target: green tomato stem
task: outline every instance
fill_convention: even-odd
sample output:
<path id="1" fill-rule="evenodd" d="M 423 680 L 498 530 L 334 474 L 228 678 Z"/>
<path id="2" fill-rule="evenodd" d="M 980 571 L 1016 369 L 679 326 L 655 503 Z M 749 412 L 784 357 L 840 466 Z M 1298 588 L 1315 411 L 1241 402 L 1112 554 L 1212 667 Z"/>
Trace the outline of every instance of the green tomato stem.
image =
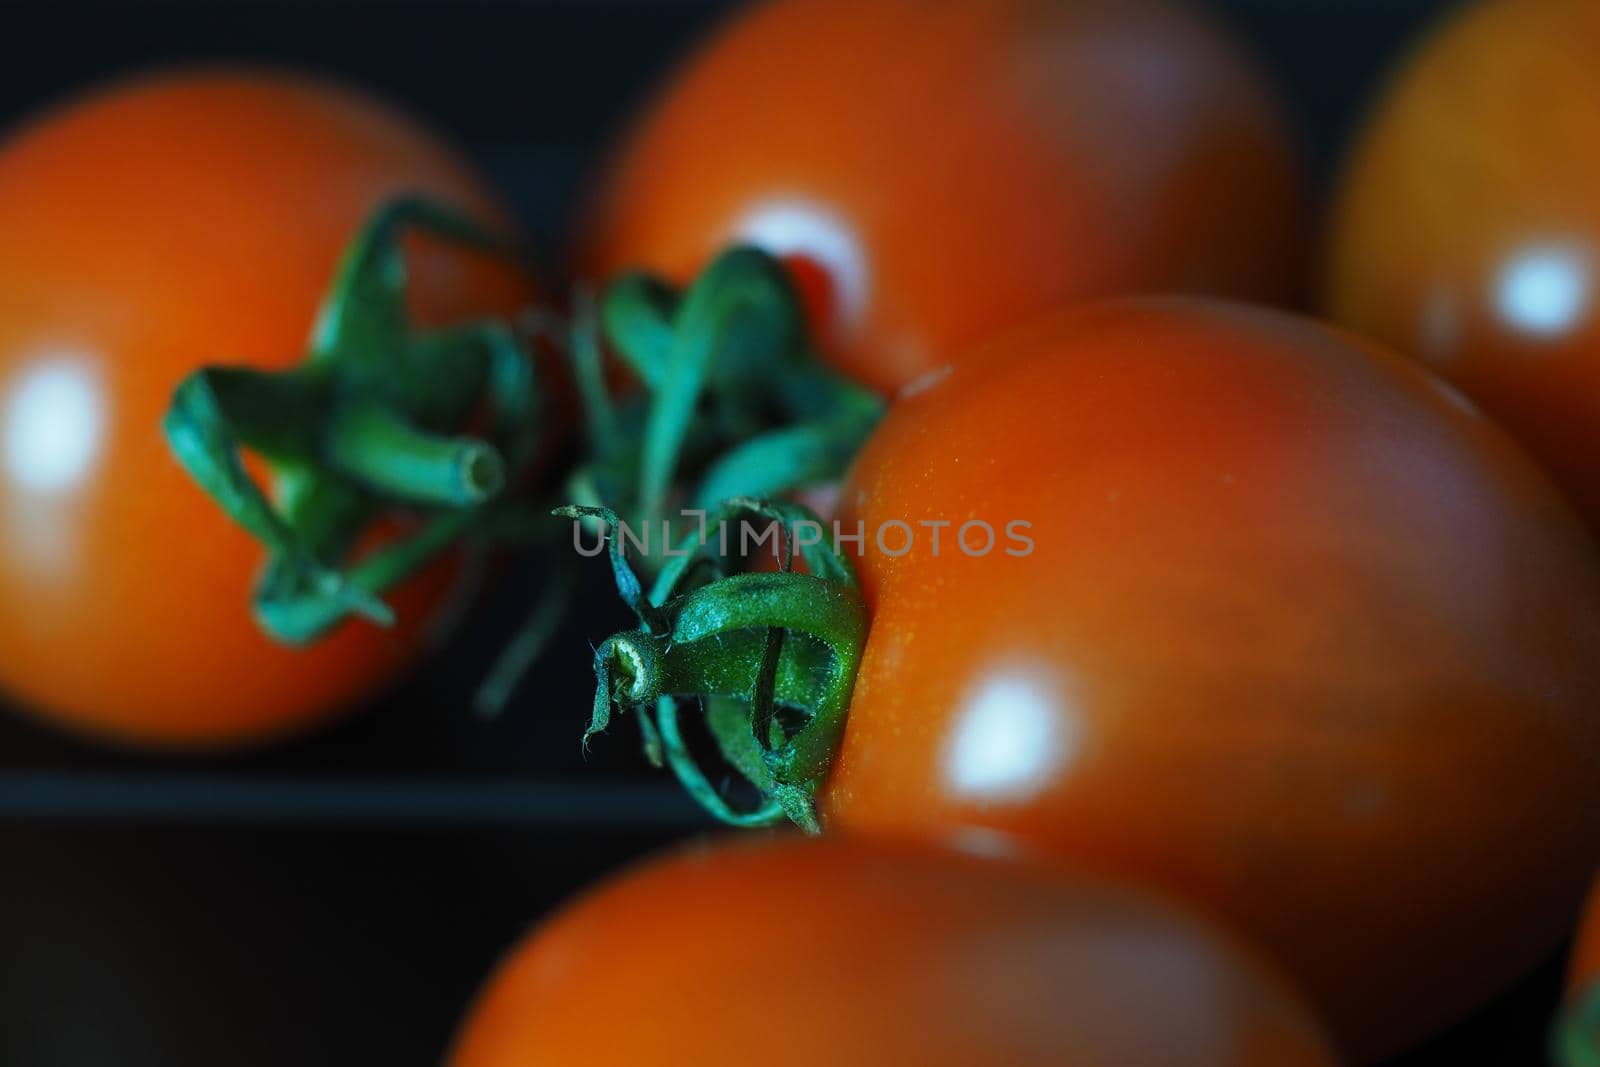
<path id="1" fill-rule="evenodd" d="M 479 504 L 495 496 L 505 484 L 505 463 L 493 445 L 475 438 L 449 438 L 419 430 L 387 405 L 371 401 L 359 401 L 338 407 L 329 421 L 326 454 L 330 467 L 380 495 L 425 504 L 459 508 Z"/>
<path id="2" fill-rule="evenodd" d="M 807 338 L 803 308 L 782 264 L 758 249 L 734 248 L 719 256 L 684 293 L 645 273 L 626 274 L 609 284 L 596 308 L 584 290 L 577 294 L 569 351 L 588 426 L 590 455 L 568 478 L 568 498 L 578 506 L 558 512 L 588 524 L 618 525 L 621 512 L 632 530 L 663 535 L 633 561 L 622 559 L 620 540 L 613 538 L 611 564 L 618 587 L 648 634 L 669 631 L 661 609 L 674 589 L 688 588 L 718 570 L 699 552 L 689 566 L 668 551 L 670 526 L 683 527 L 682 518 L 665 513 L 681 502 L 709 515 L 738 498 L 777 498 L 800 488 L 837 481 L 882 413 L 882 399 L 821 365 Z M 670 765 L 719 817 L 741 822 L 690 769 L 688 758 L 676 743 L 676 708 L 659 714 L 634 701 L 651 760 Z M 606 390 L 601 341 L 637 378 L 643 391 L 618 402 Z M 531 658 L 508 652 L 496 669 L 489 698 L 502 704 Z M 809 804 L 780 781 L 760 786 L 788 806 L 771 812 L 802 815 Z M 809 559 L 811 573 L 849 581 L 834 560 Z M 746 749 L 737 738 L 717 738 L 731 761 Z M 648 598 L 635 569 L 658 579 Z M 739 770 L 754 781 L 766 772 L 747 762 Z M 597 724 L 610 713 L 607 702 L 597 708 Z M 611 650 L 623 658 L 631 650 L 620 644 Z"/>
<path id="3" fill-rule="evenodd" d="M 602 328 L 625 363 L 651 393 L 660 393 L 665 389 L 670 356 L 674 343 L 674 321 L 679 304 L 678 294 L 662 281 L 647 274 L 635 273 L 621 276 L 608 287 L 600 312 Z"/>
<path id="4" fill-rule="evenodd" d="M 866 610 L 852 566 L 823 543 L 802 548 L 808 573 L 792 572 L 788 534 L 780 572 L 721 574 L 697 531 L 685 538 L 646 596 L 617 533 L 611 537 L 611 566 L 620 594 L 640 619 L 636 629 L 612 636 L 595 651 L 597 687 L 587 737 L 606 729 L 615 710 L 636 712 L 652 762 L 665 761 L 690 793 L 716 818 L 735 825 L 767 825 L 787 818 L 810 832 L 819 828 L 812 804 L 842 733 L 867 630 Z M 700 701 L 721 754 L 757 791 L 762 801 L 753 811 L 736 812 L 712 786 L 677 728 L 683 701 Z M 712 518 L 711 526 L 749 516 L 791 527 L 815 518 L 799 506 L 738 499 Z M 597 517 L 615 531 L 618 516 L 604 508 L 564 507 L 555 513 L 568 518 Z M 799 719 L 798 727 L 785 726 L 780 709 Z"/>
<path id="5" fill-rule="evenodd" d="M 645 426 L 637 505 L 644 516 L 660 515 L 679 467 L 681 454 L 702 395 L 710 385 L 740 381 L 770 373 L 806 345 L 803 314 L 784 270 L 774 259 L 756 250 L 740 247 L 722 254 L 699 276 L 675 308 L 669 331 L 659 316 L 673 305 L 658 289 L 634 280 L 609 293 L 605 322 L 620 325 L 616 339 L 640 369 L 654 366 L 660 341 L 666 339 L 665 366 L 643 376 L 660 381 Z"/>
<path id="6" fill-rule="evenodd" d="M 483 252 L 507 256 L 508 247 L 470 220 L 429 201 L 405 197 L 382 206 L 364 225 L 347 251 L 312 331 L 309 355 L 298 367 L 275 373 L 225 365 L 201 368 L 178 385 L 162 426 L 176 459 L 225 512 L 267 547 L 268 561 L 255 593 L 255 615 L 267 633 L 290 644 L 313 641 L 350 614 L 388 625 L 394 616 L 380 597 L 454 544 L 488 526 L 497 494 L 526 468 L 538 441 L 540 405 L 534 363 L 507 323 L 491 320 L 465 322 L 430 331 L 413 327 L 406 310 L 407 271 L 401 241 L 412 230 Z M 349 557 L 364 531 L 390 514 L 432 509 L 415 533 L 359 558 Z M 255 482 L 241 460 L 246 448 L 266 458 L 274 476 L 273 493 Z M 481 413 L 493 430 L 489 437 L 459 435 Z"/>
<path id="7" fill-rule="evenodd" d="M 882 414 L 882 399 L 821 365 L 809 341 L 803 307 L 782 263 L 756 248 L 738 246 L 723 253 L 681 294 L 649 274 L 626 274 L 608 286 L 597 316 L 607 345 L 636 374 L 646 389 L 643 401 L 618 409 L 604 395 L 585 402 L 594 432 L 592 455 L 572 479 L 573 496 L 584 504 L 612 508 L 628 516 L 633 526 L 660 521 L 677 502 L 708 511 L 737 496 L 776 498 L 800 488 L 837 480 Z M 601 392 L 597 343 L 578 353 L 578 378 Z M 647 570 L 659 564 L 657 557 L 643 561 Z"/>

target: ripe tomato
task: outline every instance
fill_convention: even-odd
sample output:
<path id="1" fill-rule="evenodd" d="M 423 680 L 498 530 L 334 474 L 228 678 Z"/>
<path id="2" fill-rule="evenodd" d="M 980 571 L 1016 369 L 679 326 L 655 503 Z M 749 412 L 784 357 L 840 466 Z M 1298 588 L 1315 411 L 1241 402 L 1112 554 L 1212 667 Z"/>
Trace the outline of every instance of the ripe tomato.
<path id="1" fill-rule="evenodd" d="M 394 599 L 402 622 L 393 632 L 349 624 L 315 648 L 292 650 L 263 637 L 249 613 L 251 585 L 265 552 L 180 470 L 161 435 L 162 418 L 178 381 L 201 364 L 230 361 L 280 369 L 302 359 L 316 312 L 345 244 L 376 205 L 399 192 L 423 192 L 495 221 L 505 218 L 463 163 L 410 121 L 364 96 L 296 76 L 221 70 L 164 76 L 107 89 L 40 117 L 0 147 L 0 687 L 61 722 L 130 741 L 211 745 L 287 730 L 367 690 L 415 653 L 449 576 L 438 568 Z M 527 283 L 504 268 L 435 246 L 416 248 L 412 273 L 418 317 L 433 322 L 520 306 L 528 296 Z"/>
<path id="2" fill-rule="evenodd" d="M 1146 290 L 1181 290 L 1276 298 L 1289 295 L 1298 273 L 1299 166 L 1274 99 L 1236 46 L 1194 13 L 1162 0 L 864 0 L 779 0 L 738 19 L 705 47 L 645 114 L 623 146 L 594 209 L 582 263 L 592 279 L 644 267 L 683 283 L 728 243 L 754 243 L 795 262 L 827 350 L 842 369 L 876 389 L 893 390 L 948 362 L 995 328 L 1069 298 Z"/>
<path id="3" fill-rule="evenodd" d="M 1217 303 L 1176 299 L 1114 303 L 1047 318 L 978 350 L 973 368 L 899 404 L 859 456 L 842 498 L 844 533 L 866 524 L 861 577 L 872 620 L 840 752 L 820 798 L 825 825 L 852 831 L 918 833 L 962 824 L 1006 832 L 1056 855 L 1113 867 L 1196 899 L 1276 954 L 1317 999 L 1348 1051 L 1365 1060 L 1399 1048 L 1457 1017 L 1554 948 L 1567 928 L 1600 848 L 1600 574 L 1581 526 L 1527 459 L 1463 401 L 1406 361 L 1292 317 Z M 958 547 L 962 524 L 982 521 L 995 531 L 990 554 L 970 557 Z M 936 556 L 926 521 L 950 521 Z M 964 535 L 974 553 L 989 540 L 976 526 Z"/>
<path id="4" fill-rule="evenodd" d="M 1600 526 L 1600 238 L 1600 83 L 1589 60 L 1600 45 L 1600 7 L 1588 0 L 1493 0 L 1471 7 L 1430 40 L 1392 86 L 1351 158 L 1333 219 L 1324 303 L 1333 318 L 1418 357 L 1462 388 L 1517 435 L 1554 473 L 1593 525 Z"/>
<path id="5" fill-rule="evenodd" d="M 872 846 L 854 840 L 788 840 L 686 850 L 617 879 L 570 907 L 516 949 L 481 996 L 457 1042 L 452 1067 L 659 1065 L 809 1067 L 816 1064 L 971 1065 L 1250 1065 L 1294 1067 L 1335 1063 L 1319 1029 L 1281 980 L 1220 931 L 1169 904 L 1101 882 L 970 855 Z"/>

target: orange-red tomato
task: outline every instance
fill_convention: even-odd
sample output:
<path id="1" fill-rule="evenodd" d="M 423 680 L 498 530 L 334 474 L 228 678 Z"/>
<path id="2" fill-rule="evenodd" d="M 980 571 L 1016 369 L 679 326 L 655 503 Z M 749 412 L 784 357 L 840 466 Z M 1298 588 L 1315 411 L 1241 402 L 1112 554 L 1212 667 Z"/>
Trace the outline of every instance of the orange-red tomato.
<path id="1" fill-rule="evenodd" d="M 505 217 L 462 162 L 412 122 L 364 96 L 297 76 L 220 70 L 170 75 L 120 85 L 47 113 L 0 144 L 0 688 L 63 723 L 129 741 L 213 745 L 287 730 L 367 691 L 415 653 L 449 575 L 440 567 L 394 598 L 402 622 L 393 632 L 351 623 L 314 648 L 294 651 L 262 635 L 250 615 L 250 591 L 265 551 L 199 490 L 171 457 L 159 427 L 175 385 L 204 363 L 235 362 L 276 369 L 299 362 L 340 253 L 370 211 L 390 195 L 421 191 L 494 221 Z M 416 312 L 428 322 L 515 308 L 529 297 L 526 281 L 502 267 L 439 248 L 418 246 L 413 257 Z"/>
<path id="2" fill-rule="evenodd" d="M 516 949 L 482 995 L 458 1040 L 451 1067 L 670 1067 L 815 1067 L 816 1063 L 967 1067 L 976 1064 L 1147 1067 L 1308 1067 L 1336 1062 L 1318 1027 L 1279 978 L 1220 931 L 1170 904 L 1106 883 L 964 854 L 872 846 L 855 840 L 790 840 L 686 850 L 614 881 L 571 906 Z"/>
<path id="3" fill-rule="evenodd" d="M 1593 525 L 1600 528 L 1600 196 L 1600 78 L 1592 59 L 1600 45 L 1600 6 L 1589 0 L 1492 0 L 1465 9 L 1426 44 L 1391 87 L 1352 156 L 1333 218 L 1323 304 L 1333 318 L 1418 357 L 1459 386 L 1514 432 L 1555 475 Z"/>
<path id="4" fill-rule="evenodd" d="M 1300 319 L 1242 306 L 1177 299 L 1112 303 L 1049 317 L 978 350 L 975 367 L 900 403 L 860 454 L 842 498 L 844 533 L 866 524 L 861 576 L 873 620 L 840 752 L 821 798 L 825 824 L 846 830 L 912 834 L 962 825 L 1004 831 L 1053 855 L 1111 866 L 1204 903 L 1279 957 L 1314 996 L 1347 1050 L 1363 1060 L 1397 1049 L 1466 1012 L 1559 944 L 1600 853 L 1600 573 L 1582 526 L 1526 457 L 1455 394 L 1411 363 Z M 963 523 L 990 523 L 994 548 L 980 557 L 960 549 Z M 964 541 L 976 553 L 990 538 L 973 525 Z M 927 522 L 948 521 L 936 556 Z"/>
<path id="5" fill-rule="evenodd" d="M 585 273 L 600 280 L 629 268 L 648 268 L 683 283 L 729 242 L 754 243 L 795 262 L 827 349 L 841 368 L 876 388 L 891 391 L 954 359 L 998 326 L 1072 298 L 1149 290 L 1177 290 L 1272 298 L 1290 296 L 1298 279 L 1299 173 L 1276 102 L 1236 46 L 1193 11 L 1161 0 L 777 0 L 736 20 L 702 50 L 642 118 L 624 145 L 597 201 L 582 254 Z"/>

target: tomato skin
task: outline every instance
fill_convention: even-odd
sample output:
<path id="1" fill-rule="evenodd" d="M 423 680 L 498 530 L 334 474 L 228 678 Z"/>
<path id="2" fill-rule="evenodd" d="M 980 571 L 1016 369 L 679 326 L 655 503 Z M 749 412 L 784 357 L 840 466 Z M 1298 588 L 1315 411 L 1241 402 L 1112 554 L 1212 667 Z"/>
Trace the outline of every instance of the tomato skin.
<path id="1" fill-rule="evenodd" d="M 401 622 L 392 632 L 349 623 L 316 647 L 290 650 L 263 636 L 250 616 L 250 593 L 265 550 L 224 516 L 175 463 L 160 432 L 161 418 L 180 379 L 203 363 L 234 362 L 281 369 L 302 359 L 317 310 L 342 250 L 371 209 L 398 192 L 423 192 L 502 224 L 505 216 L 459 159 L 408 120 L 365 96 L 298 76 L 219 69 L 170 74 L 108 88 L 47 113 L 0 144 L 0 688 L 62 724 L 126 742 L 214 746 L 277 734 L 322 715 L 379 684 L 419 650 L 454 567 L 440 564 L 394 597 Z M 413 258 L 416 313 L 430 323 L 523 306 L 529 283 L 504 267 L 420 245 Z"/>
<path id="2" fill-rule="evenodd" d="M 1467 7 L 1426 42 L 1384 96 L 1347 166 L 1334 210 L 1322 303 L 1332 318 L 1417 357 L 1457 384 L 1516 435 L 1555 475 L 1593 526 L 1600 527 L 1600 315 L 1595 315 L 1596 257 L 1600 255 L 1600 148 L 1600 81 L 1590 60 L 1600 42 L 1600 8 L 1586 0 L 1493 0 Z"/>
<path id="3" fill-rule="evenodd" d="M 1277 956 L 1314 996 L 1349 1053 L 1364 1061 L 1401 1048 L 1464 1013 L 1557 946 L 1600 851 L 1600 574 L 1581 526 L 1523 454 L 1443 386 L 1408 362 L 1302 320 L 1241 306 L 1176 299 L 1114 303 L 1047 318 L 987 345 L 973 357 L 987 372 L 961 372 L 896 406 L 858 459 L 843 494 L 843 528 L 869 531 L 860 573 L 873 620 L 840 752 L 820 801 L 829 828 L 911 835 L 970 825 L 1003 831 L 1056 856 L 1112 867 L 1205 904 Z M 910 554 L 889 559 L 871 537 L 884 521 L 1031 521 L 1032 555 L 965 557 L 948 531 L 936 558 L 926 529 Z"/>
<path id="4" fill-rule="evenodd" d="M 795 260 L 828 353 L 847 374 L 890 392 L 949 362 L 996 328 L 1073 298 L 1150 290 L 1210 292 L 1275 299 L 1294 295 L 1299 255 L 1299 165 L 1275 101 L 1233 44 L 1189 10 L 1158 0 L 866 0 L 783 0 L 757 7 L 706 44 L 631 131 L 602 187 L 582 253 L 584 270 L 596 280 L 644 267 L 682 283 L 732 241 L 752 242 Z"/>
<path id="5" fill-rule="evenodd" d="M 577 901 L 513 951 L 474 1008 L 450 1061 L 453 1067 L 721 1065 L 914 1064 L 930 1067 L 1000 1064 L 1308 1067 L 1336 1062 L 1318 1027 L 1279 978 L 1218 930 L 1170 904 L 1099 881 L 971 855 L 880 846 L 849 839 L 790 839 L 686 850 L 644 866 Z"/>

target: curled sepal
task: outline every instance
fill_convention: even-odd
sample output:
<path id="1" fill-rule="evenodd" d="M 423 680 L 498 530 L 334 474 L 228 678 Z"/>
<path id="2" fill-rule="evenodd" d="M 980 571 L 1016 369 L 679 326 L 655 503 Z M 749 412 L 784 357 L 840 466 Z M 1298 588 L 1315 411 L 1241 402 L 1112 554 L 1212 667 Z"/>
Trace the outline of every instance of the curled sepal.
<path id="1" fill-rule="evenodd" d="M 598 311 L 599 333 L 644 386 L 644 396 L 632 409 L 619 412 L 598 396 L 588 404 L 591 427 L 597 427 L 592 458 L 579 480 L 587 499 L 647 520 L 659 520 L 674 500 L 694 500 L 701 508 L 739 495 L 771 496 L 838 479 L 883 410 L 882 399 L 822 365 L 813 348 L 802 302 L 781 262 L 757 248 L 738 245 L 723 252 L 681 293 L 648 274 L 623 275 L 606 289 Z M 599 383 L 596 344 L 578 363 L 578 379 Z"/>
<path id="2" fill-rule="evenodd" d="M 639 506 L 645 516 L 660 514 L 703 392 L 736 394 L 723 410 L 737 413 L 755 408 L 739 395 L 793 358 L 805 345 L 804 315 L 782 268 L 775 260 L 753 248 L 737 247 L 720 255 L 695 281 L 677 305 L 658 287 L 627 281 L 609 294 L 606 321 L 611 324 L 634 323 L 628 331 L 612 335 L 640 370 L 656 363 L 652 376 L 658 383 L 644 431 Z M 671 331 L 641 325 L 671 310 Z M 630 319 L 620 306 L 626 297 L 639 312 Z M 664 352 L 652 349 L 665 341 Z"/>
<path id="3" fill-rule="evenodd" d="M 615 582 L 620 596 L 639 619 L 642 627 L 653 633 L 667 632 L 667 624 L 655 605 L 646 598 L 641 584 L 625 555 L 626 540 L 616 534 L 622 522 L 613 510 L 605 507 L 578 505 L 566 505 L 552 510 L 554 516 L 581 520 L 587 518 L 600 520 L 608 530 L 609 556 Z"/>
<path id="4" fill-rule="evenodd" d="M 1551 1055 L 1558 1067 L 1600 1067 L 1600 981 L 1595 981 L 1574 993 L 1558 1017 L 1551 1038 Z"/>
<path id="5" fill-rule="evenodd" d="M 799 522 L 817 523 L 814 515 L 799 506 L 739 498 L 710 518 L 705 529 L 684 537 L 646 596 L 624 553 L 616 515 L 605 508 L 565 508 L 558 513 L 572 518 L 595 517 L 611 527 L 611 560 L 619 591 L 641 620 L 638 628 L 609 637 L 595 652 L 596 694 L 585 739 L 606 728 L 616 712 L 633 711 L 644 729 L 647 755 L 656 763 L 665 762 L 692 796 L 713 816 L 732 825 L 768 825 L 786 819 L 811 832 L 818 828 L 813 802 L 841 736 L 867 630 L 866 612 L 853 567 L 827 543 L 794 539 L 790 532 Z M 745 779 L 760 799 L 750 810 L 736 810 L 713 785 L 679 728 L 682 713 L 698 705 L 722 759 Z M 728 572 L 732 562 L 714 552 L 726 541 L 715 533 L 734 521 L 752 519 L 778 526 L 780 569 L 775 572 Z M 791 568 L 798 544 L 806 573 Z"/>
<path id="6" fill-rule="evenodd" d="M 393 615 L 381 596 L 474 529 L 533 456 L 539 437 L 539 403 L 534 362 L 507 322 L 469 321 L 430 331 L 413 326 L 406 309 L 407 271 L 401 243 L 408 232 L 418 232 L 484 253 L 510 256 L 510 250 L 486 231 L 444 206 L 405 197 L 381 206 L 352 241 L 312 330 L 308 356 L 301 364 L 282 373 L 227 366 L 205 366 L 179 383 L 162 425 L 176 459 L 227 514 L 267 547 L 268 560 L 255 594 L 256 617 L 268 634 L 292 644 L 311 641 L 352 613 L 386 625 Z M 362 536 L 381 519 L 399 513 L 423 515 L 414 532 L 355 557 Z M 253 478 L 240 458 L 247 449 L 265 458 L 275 481 L 271 494 Z M 463 432 L 482 416 L 487 434 Z"/>
<path id="7" fill-rule="evenodd" d="M 694 507 L 706 510 L 722 500 L 741 495 L 771 495 L 835 481 L 848 466 L 877 423 L 876 412 L 868 415 L 846 410 L 834 416 L 772 430 L 732 447 L 710 463 L 694 493 Z"/>

